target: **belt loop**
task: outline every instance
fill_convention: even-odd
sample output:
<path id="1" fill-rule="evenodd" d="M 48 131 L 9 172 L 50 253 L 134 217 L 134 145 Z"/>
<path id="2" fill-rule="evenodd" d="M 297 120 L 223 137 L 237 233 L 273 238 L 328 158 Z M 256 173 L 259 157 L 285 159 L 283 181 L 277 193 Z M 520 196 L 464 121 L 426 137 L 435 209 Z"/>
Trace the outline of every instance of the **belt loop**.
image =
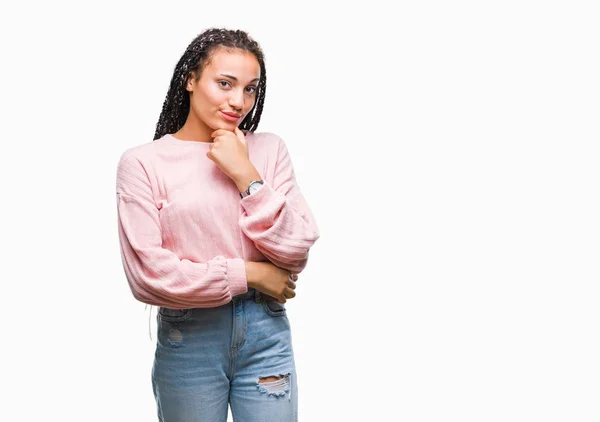
<path id="1" fill-rule="evenodd" d="M 255 302 L 258 303 L 260 302 L 260 291 L 259 291 L 255 289 Z"/>

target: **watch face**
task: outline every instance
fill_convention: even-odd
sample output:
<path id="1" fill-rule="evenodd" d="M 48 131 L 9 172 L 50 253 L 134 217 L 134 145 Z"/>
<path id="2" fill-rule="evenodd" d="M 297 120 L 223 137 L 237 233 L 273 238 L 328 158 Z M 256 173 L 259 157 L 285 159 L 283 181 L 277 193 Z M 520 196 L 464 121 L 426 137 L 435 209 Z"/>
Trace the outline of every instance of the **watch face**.
<path id="1" fill-rule="evenodd" d="M 262 182 L 254 182 L 249 186 L 249 190 L 250 194 L 251 194 L 258 190 L 263 184 Z"/>

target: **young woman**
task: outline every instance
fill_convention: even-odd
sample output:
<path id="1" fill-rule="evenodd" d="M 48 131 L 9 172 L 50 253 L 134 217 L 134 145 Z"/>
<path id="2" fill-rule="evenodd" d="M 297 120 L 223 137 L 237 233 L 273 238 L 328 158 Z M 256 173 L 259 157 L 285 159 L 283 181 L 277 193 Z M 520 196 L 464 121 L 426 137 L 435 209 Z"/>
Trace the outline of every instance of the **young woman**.
<path id="1" fill-rule="evenodd" d="M 263 51 L 245 31 L 210 28 L 191 42 L 176 66 L 157 126 L 154 140 L 128 149 L 121 155 L 117 170 L 118 225 L 123 266 L 131 291 L 137 300 L 158 307 L 156 352 L 152 372 L 152 383 L 160 421 L 226 421 L 229 403 L 234 420 L 243 422 L 296 421 L 298 392 L 290 328 L 284 303 L 295 296 L 297 275 L 306 267 L 310 248 L 320 236 L 315 220 L 297 184 L 290 156 L 282 138 L 270 132 L 256 132 L 265 100 L 266 76 Z"/>

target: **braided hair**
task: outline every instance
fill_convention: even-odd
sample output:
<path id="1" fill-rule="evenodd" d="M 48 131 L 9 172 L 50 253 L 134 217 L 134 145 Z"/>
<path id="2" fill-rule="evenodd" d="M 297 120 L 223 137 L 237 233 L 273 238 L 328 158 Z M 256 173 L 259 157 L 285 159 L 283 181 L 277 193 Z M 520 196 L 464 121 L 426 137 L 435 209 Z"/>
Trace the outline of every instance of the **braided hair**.
<path id="1" fill-rule="evenodd" d="M 157 124 L 153 141 L 167 134 L 177 132 L 186 122 L 190 108 L 189 94 L 185 88 L 192 71 L 197 82 L 200 78 L 201 72 L 208 64 L 212 56 L 219 48 L 232 49 L 239 49 L 247 51 L 255 56 L 260 66 L 260 77 L 256 92 L 256 101 L 253 108 L 239 125 L 240 129 L 254 132 L 258 126 L 261 117 L 266 91 L 266 72 L 263 52 L 259 44 L 250 37 L 244 30 L 231 30 L 223 28 L 209 28 L 196 37 L 189 45 L 180 59 L 175 68 L 168 92 Z"/>

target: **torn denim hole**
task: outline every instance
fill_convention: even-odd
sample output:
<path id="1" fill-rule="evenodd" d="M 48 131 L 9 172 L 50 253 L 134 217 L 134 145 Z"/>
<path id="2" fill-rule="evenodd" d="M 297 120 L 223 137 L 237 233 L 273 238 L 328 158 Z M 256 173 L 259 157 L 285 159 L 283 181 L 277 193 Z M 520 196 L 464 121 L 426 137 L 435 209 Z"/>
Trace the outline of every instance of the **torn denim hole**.
<path id="1" fill-rule="evenodd" d="M 259 377 L 257 383 L 257 388 L 261 393 L 265 393 L 276 397 L 280 397 L 285 396 L 286 392 L 288 392 L 288 397 L 291 401 L 291 372 L 286 374 L 280 374 L 279 376 L 275 376 Z"/>
<path id="2" fill-rule="evenodd" d="M 175 347 L 180 347 L 182 344 L 183 337 L 182 333 L 179 329 L 173 328 L 172 327 L 169 331 L 168 337 L 167 339 L 170 344 Z"/>

